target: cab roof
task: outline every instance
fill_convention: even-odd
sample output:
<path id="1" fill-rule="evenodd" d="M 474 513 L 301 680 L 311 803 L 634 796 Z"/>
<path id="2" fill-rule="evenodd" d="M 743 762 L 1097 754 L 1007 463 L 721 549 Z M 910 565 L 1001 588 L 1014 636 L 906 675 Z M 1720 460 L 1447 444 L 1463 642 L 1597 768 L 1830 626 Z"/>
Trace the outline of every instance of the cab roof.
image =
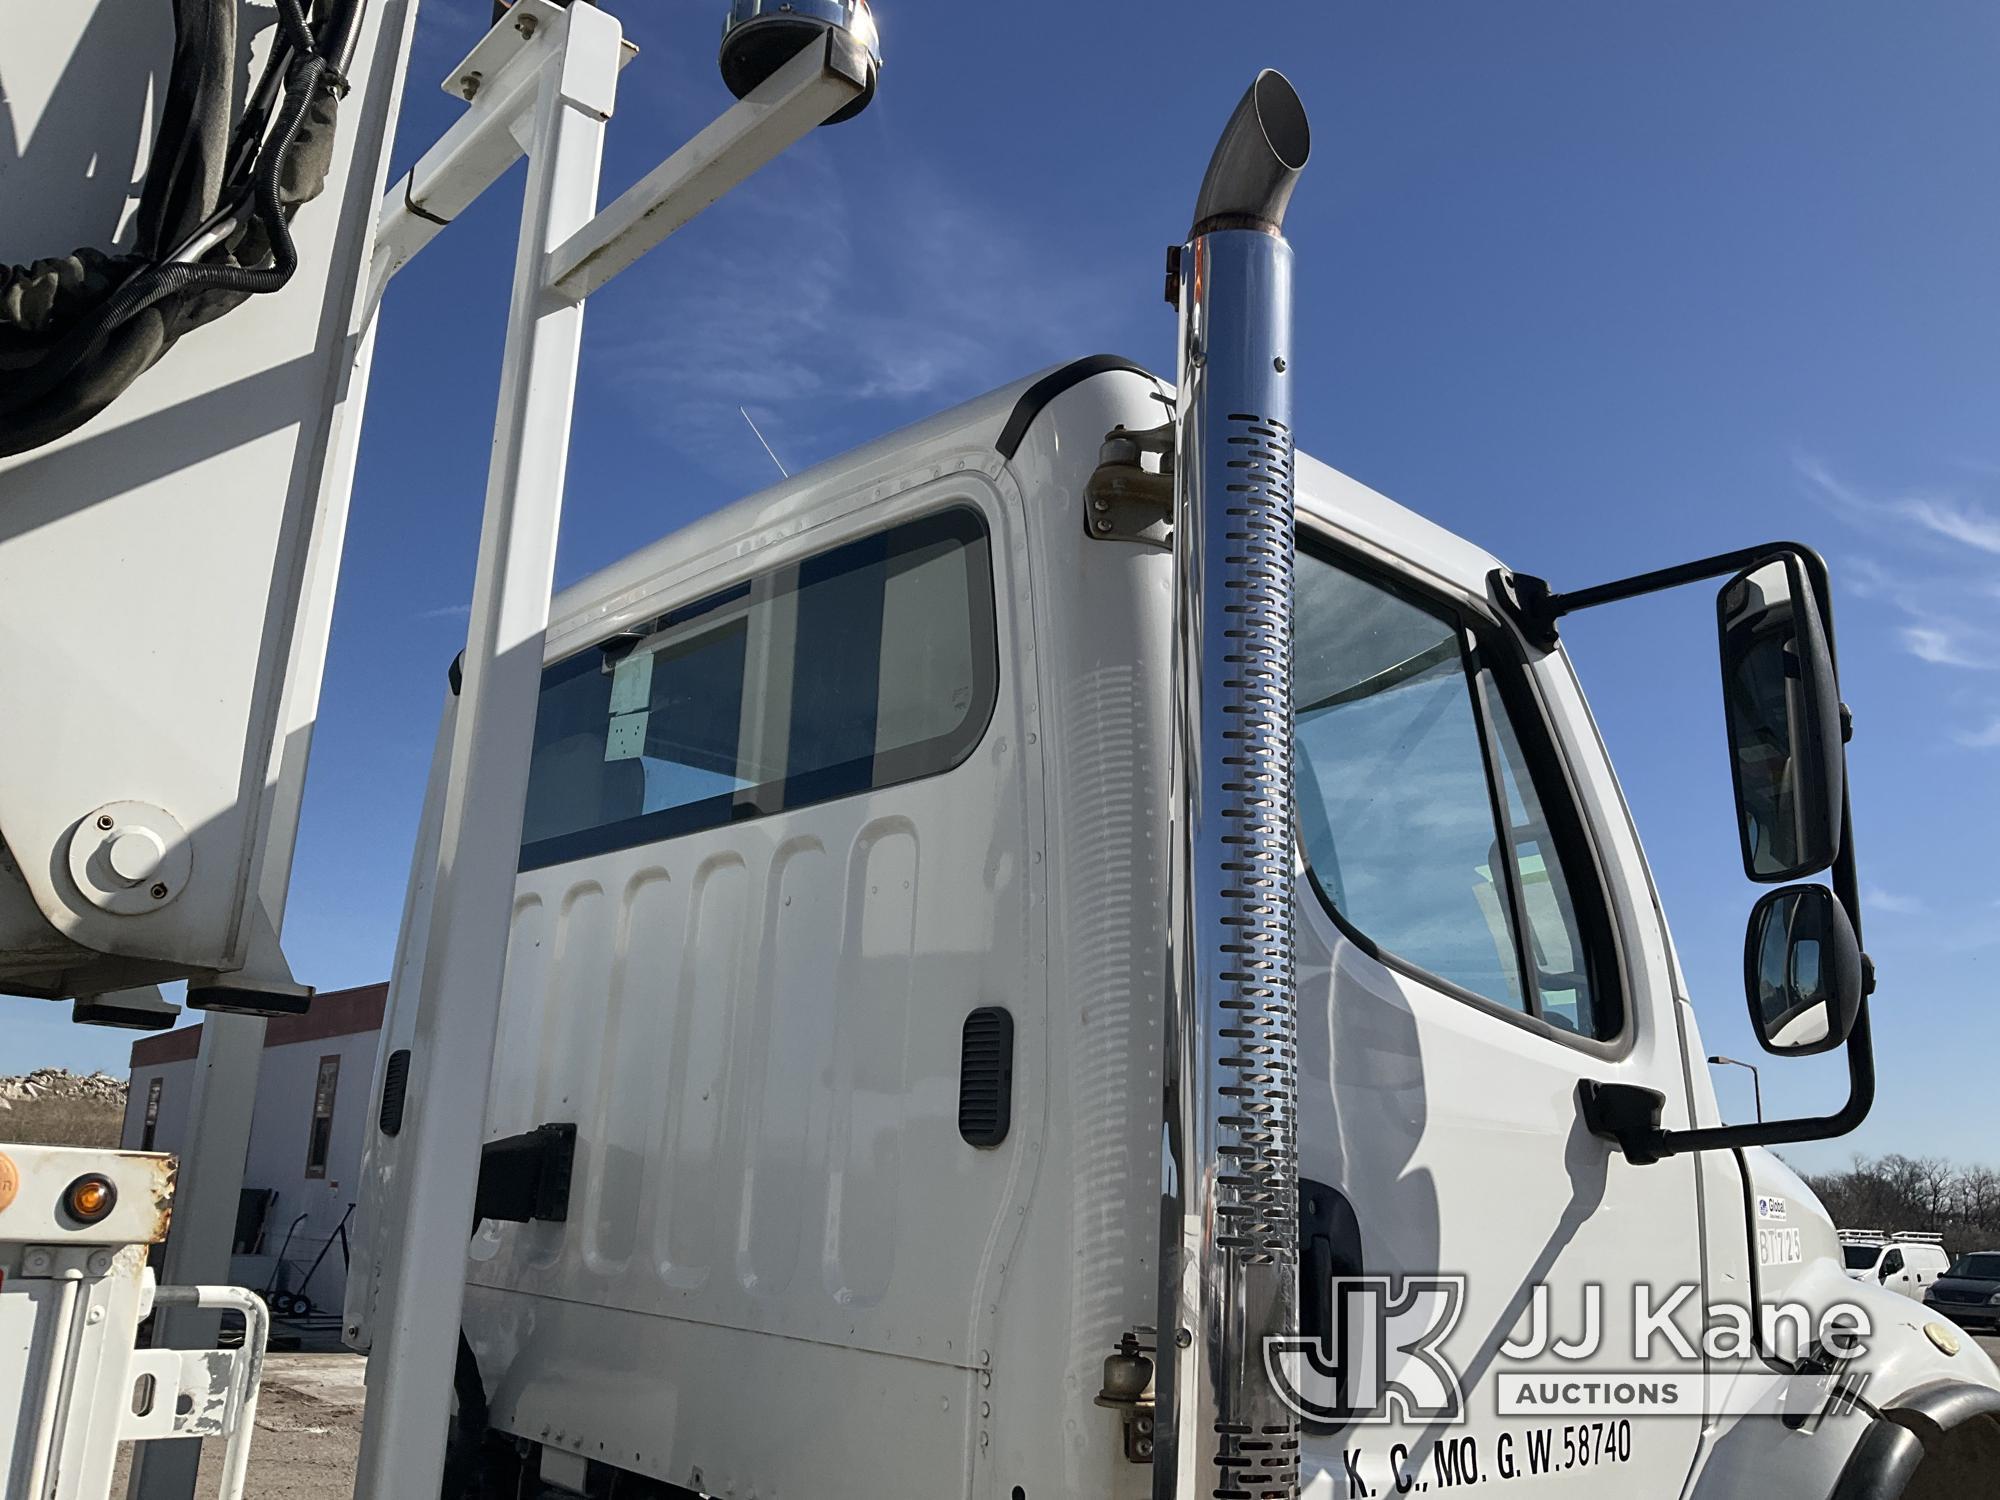
<path id="1" fill-rule="evenodd" d="M 1122 356 L 1098 355 L 1045 369 L 895 431 L 711 512 L 559 592 L 551 609 L 551 646 L 560 652 L 575 648 L 570 638 L 593 619 L 616 613 L 619 600 L 653 593 L 671 577 L 705 577 L 774 535 L 795 535 L 852 510 L 856 492 L 905 473 L 926 454 L 989 449 L 1012 461 L 1028 431 L 1041 421 L 1060 420 L 1063 395 L 1087 380 L 1141 381 L 1150 390 L 1171 392 L 1171 385 Z M 1483 550 L 1302 451 L 1297 465 L 1297 502 L 1300 510 L 1400 557 L 1415 568 L 1477 593 L 1497 560 Z"/>

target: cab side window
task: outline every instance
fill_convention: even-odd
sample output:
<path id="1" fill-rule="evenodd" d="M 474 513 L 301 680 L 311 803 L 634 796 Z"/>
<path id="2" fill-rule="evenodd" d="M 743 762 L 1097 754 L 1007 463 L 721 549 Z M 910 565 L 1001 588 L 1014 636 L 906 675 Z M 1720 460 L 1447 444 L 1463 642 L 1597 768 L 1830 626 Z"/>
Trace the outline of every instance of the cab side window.
<path id="1" fill-rule="evenodd" d="M 1375 955 L 1452 991 L 1585 1037 L 1606 1038 L 1619 1028 L 1610 988 L 1594 978 L 1609 943 L 1580 912 L 1564 853 L 1577 847 L 1566 805 L 1543 797 L 1520 725 L 1502 690 L 1499 666 L 1457 615 L 1302 548 L 1299 555 L 1295 655 L 1295 726 L 1300 834 L 1314 884 L 1343 929 Z"/>
<path id="2" fill-rule="evenodd" d="M 801 807 L 941 773 L 959 764 L 982 736 L 997 698 L 998 664 L 989 536 L 977 511 L 957 507 L 891 527 L 695 600 L 545 669 L 523 823 L 522 870 L 534 869 Z"/>

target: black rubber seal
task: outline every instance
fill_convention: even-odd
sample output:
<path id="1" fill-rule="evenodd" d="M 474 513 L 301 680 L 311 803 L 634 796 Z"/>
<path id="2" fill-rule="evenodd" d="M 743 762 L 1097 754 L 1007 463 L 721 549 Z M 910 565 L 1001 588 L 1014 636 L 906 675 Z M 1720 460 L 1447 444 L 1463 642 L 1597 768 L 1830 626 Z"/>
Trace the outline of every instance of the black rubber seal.
<path id="1" fill-rule="evenodd" d="M 1052 401 L 1083 381 L 1103 373 L 1128 372 L 1156 378 L 1143 366 L 1117 355 L 1101 354 L 1079 359 L 1052 372 L 1030 386 L 1019 398 L 995 445 L 1001 456 L 1012 460 L 1033 422 Z"/>

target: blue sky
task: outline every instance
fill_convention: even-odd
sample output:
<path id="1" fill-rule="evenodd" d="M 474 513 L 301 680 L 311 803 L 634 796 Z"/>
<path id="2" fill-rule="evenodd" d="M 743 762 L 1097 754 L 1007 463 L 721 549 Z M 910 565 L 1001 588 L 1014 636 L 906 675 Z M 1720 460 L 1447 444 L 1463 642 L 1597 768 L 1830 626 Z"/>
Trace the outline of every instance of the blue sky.
<path id="1" fill-rule="evenodd" d="M 1991 1074 L 2000 887 L 1991 856 L 2000 807 L 2000 114 L 2000 13 L 1980 0 L 1897 7 L 1843 0 L 1633 7 L 1588 2 L 944 6 L 887 0 L 880 14 L 889 61 L 878 102 L 858 121 L 818 134 L 592 300 L 558 582 L 566 583 L 773 477 L 739 403 L 793 470 L 1040 366 L 1105 349 L 1171 368 L 1172 314 L 1158 298 L 1163 247 L 1180 234 L 1214 133 L 1257 66 L 1285 67 L 1312 110 L 1317 148 L 1288 225 L 1299 256 L 1299 434 L 1304 448 L 1564 588 L 1784 535 L 1821 547 L 1834 567 L 1869 947 L 1878 962 L 1879 1103 L 1861 1133 L 1787 1154 L 1815 1168 L 1887 1149 L 2000 1162 Z M 401 276 L 388 295 L 286 941 L 301 976 L 330 989 L 386 974 L 445 667 L 463 638 L 519 190 L 518 169 Z M 1768 1112 L 1824 1112 L 1842 1095 L 1838 1061 L 1785 1062 L 1759 1054 L 1743 1016 L 1740 934 L 1754 894 L 1735 862 L 1707 594 L 1699 589 L 1574 619 L 1566 629 L 1655 865 L 1709 1048 L 1761 1062 Z M 617 8 L 643 53 L 624 75 L 604 172 L 607 200 L 727 103 L 712 63 L 722 4 L 628 0 Z M 447 126 L 458 106 L 434 87 L 484 29 L 485 0 L 427 0 L 395 169 Z M 16 1005 L 10 1059 L 120 1068 L 129 1039 Z M 1747 1078 L 1722 1071 L 1724 1111 L 1748 1115 Z"/>

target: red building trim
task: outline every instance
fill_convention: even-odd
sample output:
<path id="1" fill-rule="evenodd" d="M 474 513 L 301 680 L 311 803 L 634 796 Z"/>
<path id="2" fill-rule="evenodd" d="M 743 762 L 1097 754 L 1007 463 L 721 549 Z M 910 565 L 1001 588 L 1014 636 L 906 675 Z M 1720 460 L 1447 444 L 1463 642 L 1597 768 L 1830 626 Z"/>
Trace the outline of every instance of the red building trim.
<path id="1" fill-rule="evenodd" d="M 266 1048 L 380 1030 L 386 1006 L 387 983 L 380 983 L 316 995 L 304 1015 L 273 1017 L 268 1023 L 264 1044 Z M 154 1066 L 193 1059 L 198 1051 L 201 1027 L 197 1024 L 140 1038 L 131 1045 L 130 1067 Z"/>

